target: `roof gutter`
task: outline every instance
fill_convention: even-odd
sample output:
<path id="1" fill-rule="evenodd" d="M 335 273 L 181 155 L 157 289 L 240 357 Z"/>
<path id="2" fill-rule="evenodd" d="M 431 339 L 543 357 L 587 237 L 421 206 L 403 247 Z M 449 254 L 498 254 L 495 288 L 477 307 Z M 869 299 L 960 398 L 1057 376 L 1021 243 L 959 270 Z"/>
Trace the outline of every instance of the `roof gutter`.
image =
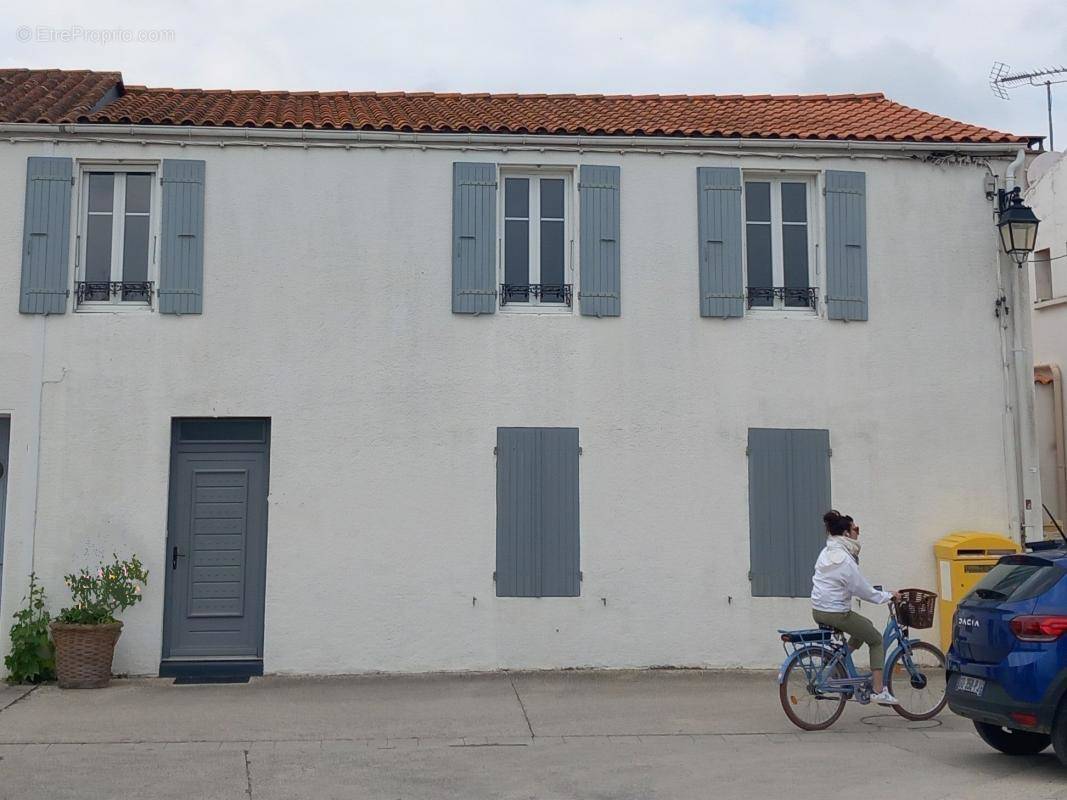
<path id="1" fill-rule="evenodd" d="M 913 154 L 919 152 L 949 152 L 981 156 L 1010 156 L 1020 149 L 1020 143 L 890 142 L 843 140 L 816 140 L 643 136 L 579 136 L 479 133 L 445 133 L 249 128 L 144 125 L 0 123 L 0 137 L 15 138 L 130 139 L 160 143 L 195 144 L 247 144 L 296 143 L 304 145 L 380 146 L 396 145 L 420 147 L 479 148 L 512 148 L 526 150 L 605 150 L 622 152 L 626 150 L 741 151 L 789 151 L 806 154 L 824 151 L 837 155 L 842 151 L 852 154 Z"/>

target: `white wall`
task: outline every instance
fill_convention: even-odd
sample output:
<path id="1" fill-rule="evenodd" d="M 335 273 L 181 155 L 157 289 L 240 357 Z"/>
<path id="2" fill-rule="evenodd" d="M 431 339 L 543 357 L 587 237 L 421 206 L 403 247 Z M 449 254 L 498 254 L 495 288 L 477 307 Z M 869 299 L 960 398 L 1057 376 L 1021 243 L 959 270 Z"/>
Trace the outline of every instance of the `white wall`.
<path id="1" fill-rule="evenodd" d="M 1062 371 L 1067 372 L 1067 162 L 1059 152 L 1040 157 L 1051 161 L 1054 156 L 1060 156 L 1027 190 L 1027 200 L 1040 220 L 1037 244 L 1038 252 L 1047 249 L 1052 260 L 1047 266 L 1030 263 L 1031 298 L 1036 300 L 1037 269 L 1050 269 L 1053 299 L 1035 303 L 1033 313 L 1034 364 L 1058 365 Z M 1038 443 L 1042 458 L 1042 495 L 1044 503 L 1063 520 L 1067 512 L 1067 508 L 1058 509 L 1054 415 L 1056 411 L 1052 396 L 1052 386 L 1036 387 Z"/>
<path id="2" fill-rule="evenodd" d="M 771 665 L 782 657 L 775 628 L 809 624 L 807 600 L 752 599 L 749 590 L 746 436 L 748 427 L 825 427 L 831 430 L 833 502 L 862 522 L 865 572 L 886 586 L 935 585 L 931 541 L 955 529 L 1007 529 L 1000 348 L 995 318 L 995 247 L 981 168 L 878 159 L 543 153 L 538 162 L 619 164 L 622 168 L 622 317 L 615 319 L 499 314 L 474 318 L 450 313 L 451 164 L 456 160 L 531 161 L 523 153 L 86 144 L 0 143 L 0 407 L 13 415 L 12 463 L 2 619 L 11 618 L 32 562 L 59 607 L 64 572 L 110 552 L 138 552 L 152 573 L 145 601 L 126 616 L 115 669 L 154 673 L 160 657 L 170 417 L 182 415 L 264 415 L 272 418 L 265 659 L 267 672 L 336 672 L 598 665 Z M 202 316 L 71 314 L 44 319 L 16 313 L 26 156 L 50 152 L 82 158 L 206 158 L 206 299 Z M 745 168 L 865 169 L 868 181 L 870 322 L 848 324 L 816 319 L 753 318 L 725 321 L 698 317 L 696 166 L 739 163 Z M 495 428 L 510 425 L 578 426 L 581 437 L 582 597 L 572 599 L 494 598 Z M 32 546 L 37 405 L 43 381 L 36 548 Z"/>

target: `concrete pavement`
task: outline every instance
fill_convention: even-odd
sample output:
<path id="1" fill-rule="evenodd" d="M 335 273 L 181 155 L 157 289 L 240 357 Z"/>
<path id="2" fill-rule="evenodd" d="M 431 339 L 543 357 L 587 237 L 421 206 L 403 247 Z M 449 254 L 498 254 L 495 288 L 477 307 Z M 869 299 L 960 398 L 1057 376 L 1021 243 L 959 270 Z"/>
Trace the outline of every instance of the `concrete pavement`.
<path id="1" fill-rule="evenodd" d="M 269 677 L 243 685 L 175 686 L 161 679 L 120 680 L 104 691 L 62 691 L 55 687 L 0 689 L 0 798 L 304 798 L 474 799 L 483 798 L 784 798 L 838 793 L 869 798 L 1067 798 L 1067 774 L 1050 754 L 1017 760 L 995 754 L 976 738 L 969 723 L 946 712 L 931 723 L 908 723 L 886 709 L 852 706 L 830 732 L 801 734 L 783 717 L 771 673 L 683 671 L 517 673 L 319 678 Z M 868 776 L 862 787 L 852 782 L 860 771 Z"/>

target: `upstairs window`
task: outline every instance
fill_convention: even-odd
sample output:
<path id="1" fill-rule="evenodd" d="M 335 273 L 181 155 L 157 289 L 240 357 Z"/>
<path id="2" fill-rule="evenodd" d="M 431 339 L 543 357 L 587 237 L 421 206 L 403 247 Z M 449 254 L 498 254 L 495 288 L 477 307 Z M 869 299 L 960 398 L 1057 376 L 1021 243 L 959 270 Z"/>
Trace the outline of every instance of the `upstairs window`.
<path id="1" fill-rule="evenodd" d="M 516 173 L 503 173 L 503 251 L 500 301 L 502 306 L 549 307 L 568 309 L 572 303 L 572 285 L 570 281 L 569 234 L 570 176 L 558 174 L 547 175 Z"/>
<path id="2" fill-rule="evenodd" d="M 93 168 L 83 171 L 79 241 L 79 267 L 76 282 L 76 307 L 82 309 L 130 305 L 151 306 L 153 290 L 155 223 L 155 173 L 139 166 L 131 169 Z"/>
<path id="3" fill-rule="evenodd" d="M 1034 265 L 1036 302 L 1051 300 L 1054 296 L 1053 291 L 1051 250 L 1047 248 L 1035 252 L 1032 258 Z"/>
<path id="4" fill-rule="evenodd" d="M 795 177 L 775 177 L 745 180 L 744 185 L 745 247 L 748 309 L 807 309 L 815 313 L 818 306 L 818 292 L 814 278 L 813 236 L 810 231 L 812 184 L 809 180 Z"/>

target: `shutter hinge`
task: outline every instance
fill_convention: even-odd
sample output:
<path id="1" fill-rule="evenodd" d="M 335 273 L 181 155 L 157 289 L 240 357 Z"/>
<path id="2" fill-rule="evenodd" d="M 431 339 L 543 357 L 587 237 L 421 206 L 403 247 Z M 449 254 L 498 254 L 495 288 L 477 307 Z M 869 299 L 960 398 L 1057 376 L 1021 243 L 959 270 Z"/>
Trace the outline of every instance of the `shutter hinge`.
<path id="1" fill-rule="evenodd" d="M 580 445 L 578 448 L 578 454 L 579 456 L 583 455 L 583 449 Z"/>
<path id="2" fill-rule="evenodd" d="M 751 582 L 753 579 L 753 575 L 752 571 L 749 571 L 747 575 L 749 581 Z"/>
<path id="3" fill-rule="evenodd" d="M 75 184 L 75 177 L 72 175 L 70 179 L 71 186 L 74 186 Z"/>
<path id="4" fill-rule="evenodd" d="M 584 579 L 584 575 L 583 571 L 579 571 L 578 574 L 578 578 L 580 582 L 585 580 Z"/>
<path id="5" fill-rule="evenodd" d="M 495 570 L 492 574 L 492 579 L 495 584 L 497 581 L 497 573 Z"/>
<path id="6" fill-rule="evenodd" d="M 751 448 L 752 447 L 748 446 L 745 449 L 745 455 L 750 457 L 751 453 Z"/>
<path id="7" fill-rule="evenodd" d="M 498 446 L 494 446 L 493 450 L 493 454 L 496 455 L 500 454 L 499 453 L 499 448 Z"/>
<path id="8" fill-rule="evenodd" d="M 832 448 L 828 448 L 828 456 L 831 457 L 833 456 L 833 452 Z"/>

